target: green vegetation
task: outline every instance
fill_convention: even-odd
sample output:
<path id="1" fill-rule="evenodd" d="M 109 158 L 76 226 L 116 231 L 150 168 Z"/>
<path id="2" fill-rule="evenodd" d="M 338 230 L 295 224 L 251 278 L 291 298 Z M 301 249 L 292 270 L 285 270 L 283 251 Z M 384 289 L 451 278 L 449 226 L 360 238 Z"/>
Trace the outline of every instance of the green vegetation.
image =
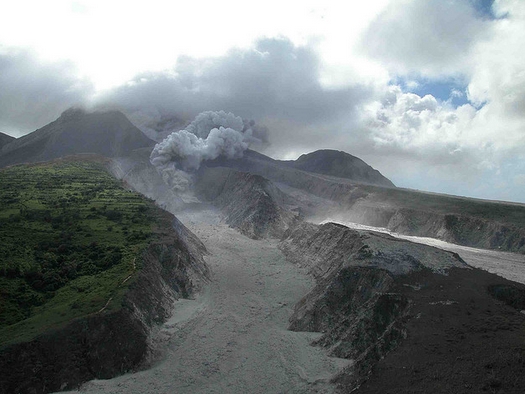
<path id="1" fill-rule="evenodd" d="M 49 329 L 58 327 L 71 320 L 85 315 L 119 308 L 127 287 L 132 281 L 141 263 L 140 254 L 152 236 L 153 212 L 152 203 L 141 196 L 126 189 L 106 171 L 103 164 L 92 161 L 61 161 L 29 166 L 17 166 L 0 170 L 0 345 L 29 339 Z"/>

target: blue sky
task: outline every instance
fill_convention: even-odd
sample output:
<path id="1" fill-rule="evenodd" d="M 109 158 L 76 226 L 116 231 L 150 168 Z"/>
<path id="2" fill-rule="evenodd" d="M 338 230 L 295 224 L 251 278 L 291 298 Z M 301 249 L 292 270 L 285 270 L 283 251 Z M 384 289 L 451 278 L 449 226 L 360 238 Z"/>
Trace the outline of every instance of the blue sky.
<path id="1" fill-rule="evenodd" d="M 492 19 L 496 18 L 492 7 L 494 2 L 494 0 L 470 0 L 472 3 L 474 7 L 481 17 Z"/>
<path id="2" fill-rule="evenodd" d="M 269 144 L 259 148 L 275 158 L 293 158 L 316 149 L 327 148 L 344 150 L 364 159 L 400 186 L 484 198 L 525 202 L 525 146 L 525 0 L 369 0 L 365 2 L 344 2 L 333 0 L 322 2 L 270 0 L 258 3 L 227 0 L 213 3 L 202 0 L 187 2 L 100 0 L 59 0 L 51 2 L 20 0 L 1 4 L 0 17 L 0 131 L 20 137 L 52 121 L 73 104 L 93 108 L 119 108 L 144 131 L 153 131 L 157 123 L 170 117 L 189 120 L 204 110 L 227 110 L 268 128 Z"/>
<path id="3" fill-rule="evenodd" d="M 469 102 L 467 95 L 467 85 L 464 81 L 460 81 L 453 78 L 449 78 L 441 80 L 434 80 L 426 78 L 412 79 L 401 78 L 397 81 L 393 82 L 399 84 L 405 92 L 411 92 L 421 96 L 430 95 L 443 102 L 449 102 L 454 108 Z"/>

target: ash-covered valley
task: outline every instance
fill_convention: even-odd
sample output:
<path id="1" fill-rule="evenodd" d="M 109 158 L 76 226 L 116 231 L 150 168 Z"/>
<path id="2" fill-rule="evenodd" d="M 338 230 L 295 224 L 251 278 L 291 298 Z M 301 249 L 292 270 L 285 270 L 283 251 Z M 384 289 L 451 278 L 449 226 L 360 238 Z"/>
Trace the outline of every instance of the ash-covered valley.
<path id="1" fill-rule="evenodd" d="M 525 206 L 426 193 L 399 188 L 359 158 L 340 151 L 323 150 L 306 154 L 293 161 L 278 161 L 248 148 L 262 140 L 261 128 L 230 113 L 207 111 L 155 144 L 118 112 L 91 113 L 70 109 L 54 122 L 22 138 L 5 143 L 0 153 L 1 173 L 45 165 L 43 161 L 82 163 L 86 160 L 100 164 L 129 193 L 133 190 L 154 201 L 159 208 L 154 234 L 145 247 L 134 255 L 131 285 L 115 284 L 123 295 L 113 308 L 105 309 L 106 298 L 100 298 L 100 308 L 22 340 L 10 336 L 25 320 L 1 328 L 1 392 L 42 393 L 62 391 L 104 393 L 319 393 L 345 392 L 370 393 L 478 392 L 523 393 L 525 383 Z M 10 205 L 4 220 L 23 214 L 21 207 Z M 103 189 L 94 198 L 95 214 L 104 204 Z M 129 243 L 129 232 L 115 220 L 110 233 L 122 231 Z M 27 277 L 9 274 L 21 282 Z"/>

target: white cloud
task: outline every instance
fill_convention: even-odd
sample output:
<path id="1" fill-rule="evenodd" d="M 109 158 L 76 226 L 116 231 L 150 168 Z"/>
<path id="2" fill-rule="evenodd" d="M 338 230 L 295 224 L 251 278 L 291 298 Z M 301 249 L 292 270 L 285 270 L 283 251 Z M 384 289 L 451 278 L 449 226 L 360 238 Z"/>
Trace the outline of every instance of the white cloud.
<path id="1" fill-rule="evenodd" d="M 475 44 L 487 37 L 487 29 L 491 22 L 478 18 L 470 2 L 462 0 L 453 1 L 433 0 L 400 0 L 389 4 L 368 27 L 366 32 L 363 36 L 360 45 L 363 52 L 380 61 L 387 69 L 396 74 L 415 74 L 431 77 L 436 77 L 464 72 L 471 66 L 470 50 Z"/>
<path id="2" fill-rule="evenodd" d="M 273 0 L 262 3 L 228 1 L 213 3 L 198 0 L 184 3 L 155 0 L 144 2 L 61 0 L 48 2 L 21 0 L 3 5 L 0 15 L 0 44 L 33 48 L 41 56 L 0 57 L 2 89 L 0 93 L 0 120 L 26 132 L 53 119 L 65 107 L 92 95 L 93 87 L 78 75 L 88 75 L 97 86 L 97 102 L 113 102 L 135 114 L 142 124 L 150 126 L 158 120 L 177 128 L 200 111 L 223 109 L 268 125 L 273 146 L 266 152 L 288 158 L 318 148 L 344 149 L 369 161 L 400 185 L 492 197 L 499 191 L 486 183 L 499 181 L 502 195 L 516 200 L 519 176 L 525 169 L 517 167 L 525 150 L 525 27 L 525 1 L 501 0 L 494 2 L 495 19 L 482 18 L 473 6 L 475 0 L 372 0 L 365 2 L 285 2 Z M 421 92 L 446 80 L 459 80 L 468 85 L 467 91 L 450 90 L 450 100 L 444 102 L 430 95 L 409 93 L 391 81 L 405 81 L 406 89 Z M 467 98 L 470 103 L 454 108 L 457 97 Z"/>
<path id="3" fill-rule="evenodd" d="M 337 0 L 328 0 L 321 3 L 312 0 L 296 1 L 269 0 L 262 2 L 227 0 L 216 2 L 201 0 L 171 2 L 162 0 L 136 1 L 112 0 L 59 0 L 48 2 L 37 0 L 19 0 L 2 3 L 0 15 L 0 42 L 6 45 L 29 47 L 48 60 L 67 59 L 74 61 L 82 73 L 90 77 L 99 89 L 117 86 L 132 78 L 135 74 L 148 71 L 161 71 L 171 67 L 179 56 L 184 55 L 196 58 L 222 56 L 233 47 L 248 48 L 257 38 L 285 36 L 298 46 L 316 42 L 323 58 L 343 75 L 348 75 L 348 71 L 337 65 L 352 63 L 352 56 L 348 56 L 351 47 L 367 24 L 384 6 L 390 0 L 369 0 L 363 5 L 358 6 Z M 357 64 L 356 67 L 365 70 L 370 69 Z"/>
<path id="4" fill-rule="evenodd" d="M 480 147 L 464 132 L 470 129 L 476 114 L 476 109 L 468 104 L 457 108 L 450 107 L 447 103 L 439 103 L 431 94 L 421 97 L 416 94 L 403 92 L 399 86 L 389 86 L 379 100 L 368 105 L 366 109 L 365 122 L 371 132 L 371 138 L 377 150 L 398 151 L 402 155 L 410 154 L 425 161 L 444 164 L 457 161 L 457 157 L 466 147 Z"/>
<path id="5" fill-rule="evenodd" d="M 371 25 L 363 39 L 368 51 L 388 70 L 392 79 L 425 77 L 436 84 L 450 76 L 463 78 L 468 84 L 466 96 L 471 102 L 456 108 L 452 106 L 452 100 L 441 102 L 429 95 L 421 97 L 412 93 L 403 92 L 400 87 L 391 85 L 378 90 L 377 98 L 364 107 L 364 120 L 370 131 L 369 160 L 385 165 L 386 171 L 397 183 L 420 188 L 421 183 L 438 191 L 490 198 L 524 200 L 518 185 L 521 177 L 514 178 L 513 172 L 521 170 L 517 164 L 524 159 L 525 142 L 525 55 L 522 48 L 525 37 L 525 2 L 501 0 L 494 4 L 494 12 L 500 19 L 482 21 L 467 2 L 431 0 L 426 2 L 405 0 L 403 5 L 391 3 Z M 451 90 L 451 97 L 464 96 L 463 92 Z"/>
<path id="6" fill-rule="evenodd" d="M 83 104 L 91 96 L 93 88 L 89 81 L 78 77 L 76 68 L 70 62 L 43 62 L 36 57 L 34 53 L 25 50 L 9 49 L 0 47 L 0 131 L 10 134 L 17 137 L 32 131 L 54 120 L 63 111 L 73 105 Z"/>
<path id="7" fill-rule="evenodd" d="M 450 93 L 450 97 L 455 98 L 457 98 L 465 96 L 465 93 L 457 89 L 452 89 Z"/>
<path id="8" fill-rule="evenodd" d="M 500 1 L 498 10 L 506 12 L 507 17 L 497 21 L 491 30 L 492 34 L 491 39 L 477 45 L 474 54 L 474 66 L 471 79 L 468 87 L 469 99 L 478 105 L 486 102 L 491 105 L 491 112 L 505 118 L 525 118 L 525 54 L 523 50 L 523 42 L 525 42 L 525 3 L 521 2 Z"/>

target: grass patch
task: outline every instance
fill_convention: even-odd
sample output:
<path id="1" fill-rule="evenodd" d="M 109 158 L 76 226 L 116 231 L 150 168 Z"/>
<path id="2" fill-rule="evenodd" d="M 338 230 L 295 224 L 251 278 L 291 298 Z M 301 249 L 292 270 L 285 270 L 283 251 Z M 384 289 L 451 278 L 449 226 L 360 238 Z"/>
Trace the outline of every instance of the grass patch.
<path id="1" fill-rule="evenodd" d="M 0 171 L 0 253 L 0 346 L 10 343 L 28 340 L 47 330 L 59 327 L 72 319 L 98 312 L 102 309 L 110 311 L 120 308 L 122 298 L 140 265 L 140 254 L 151 239 L 154 219 L 152 202 L 140 195 L 123 188 L 121 182 L 109 175 L 103 164 L 92 161 L 61 161 L 34 165 L 14 166 Z"/>

